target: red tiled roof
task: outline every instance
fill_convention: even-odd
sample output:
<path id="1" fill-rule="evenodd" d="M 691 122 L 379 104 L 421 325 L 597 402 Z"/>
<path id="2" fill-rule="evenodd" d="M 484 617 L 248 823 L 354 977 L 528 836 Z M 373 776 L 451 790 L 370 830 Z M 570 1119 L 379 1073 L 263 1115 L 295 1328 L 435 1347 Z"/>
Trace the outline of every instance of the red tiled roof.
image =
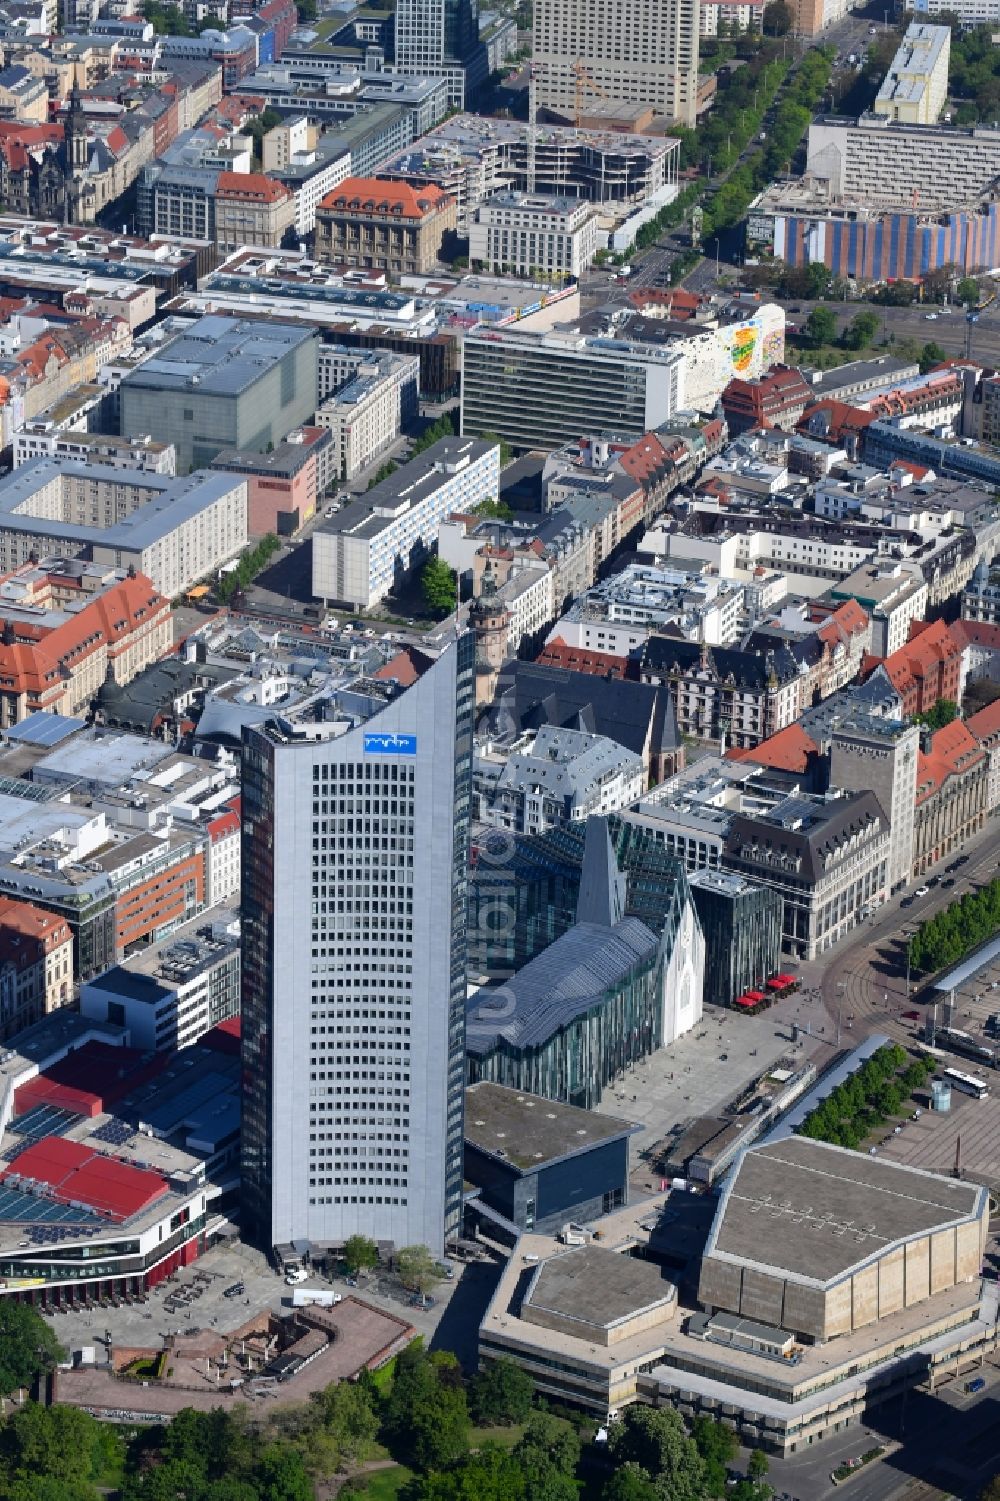
<path id="1" fill-rule="evenodd" d="M 556 637 L 545 644 L 535 660 L 540 663 L 605 677 L 625 679 L 628 675 L 629 665 L 627 658 L 610 653 L 570 646 L 560 637 Z"/>
<path id="2" fill-rule="evenodd" d="M 648 433 L 618 456 L 622 469 L 632 478 L 641 483 L 654 474 L 668 462 L 669 457 L 663 444 L 655 433 Z"/>
<path id="3" fill-rule="evenodd" d="M 13 681 L 19 690 L 38 697 L 57 686 L 65 667 L 73 667 L 89 652 L 104 643 L 110 650 L 169 607 L 147 577 L 138 575 L 125 579 L 100 595 L 80 611 L 54 627 L 46 626 L 44 614 L 37 622 L 16 621 L 16 641 L 0 644 L 0 681 Z M 3 611 L 0 605 L 0 623 L 3 619 Z"/>
<path id="4" fill-rule="evenodd" d="M 750 761 L 771 769 L 803 774 L 808 770 L 810 756 L 818 754 L 819 746 L 798 723 L 793 723 L 752 749 L 732 748 L 726 753 L 729 760 Z"/>
<path id="5" fill-rule="evenodd" d="M 950 777 L 963 774 L 982 761 L 985 753 L 974 735 L 963 721 L 956 720 L 932 734 L 929 752 L 918 751 L 916 805 L 920 806 L 930 796 L 941 788 Z"/>
<path id="6" fill-rule="evenodd" d="M 970 645 L 975 645 L 991 651 L 1000 651 L 1000 626 L 978 621 L 961 619 L 951 626 L 952 635 L 963 649 Z"/>
<path id="7" fill-rule="evenodd" d="M 418 680 L 432 663 L 432 659 L 414 646 L 404 646 L 387 662 L 375 672 L 374 677 L 380 680 L 395 680 L 403 687 L 408 687 Z"/>
<path id="8" fill-rule="evenodd" d="M 293 196 L 291 190 L 281 183 L 261 173 L 240 173 L 221 171 L 218 176 L 215 196 L 230 199 L 248 199 L 273 202 L 285 200 Z"/>
<path id="9" fill-rule="evenodd" d="M 852 598 L 845 601 L 837 607 L 817 630 L 817 635 L 831 645 L 841 642 L 847 642 L 850 637 L 864 632 L 869 623 L 868 615 L 858 601 Z"/>
<path id="10" fill-rule="evenodd" d="M 966 726 L 972 735 L 981 743 L 1000 732 L 1000 697 L 982 709 L 968 718 L 965 722 Z"/>
<path id="11" fill-rule="evenodd" d="M 416 188 L 402 181 L 391 181 L 368 177 L 349 177 L 322 199 L 319 208 L 331 212 L 356 210 L 418 218 L 434 213 L 452 202 L 451 198 L 435 185 L 429 184 Z"/>

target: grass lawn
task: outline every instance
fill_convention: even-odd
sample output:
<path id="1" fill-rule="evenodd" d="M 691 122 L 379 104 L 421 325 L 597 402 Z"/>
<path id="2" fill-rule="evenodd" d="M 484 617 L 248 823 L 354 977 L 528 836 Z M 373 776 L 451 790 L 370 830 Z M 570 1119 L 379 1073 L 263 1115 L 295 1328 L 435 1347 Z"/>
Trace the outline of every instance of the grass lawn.
<path id="1" fill-rule="evenodd" d="M 523 1435 L 524 1429 L 523 1425 L 512 1425 L 510 1426 L 495 1426 L 473 1427 L 470 1432 L 469 1439 L 469 1447 L 474 1451 L 489 1441 L 505 1449 L 513 1449 Z"/>
<path id="2" fill-rule="evenodd" d="M 346 1492 L 346 1496 L 357 1495 L 365 1497 L 367 1501 L 395 1501 L 402 1490 L 414 1477 L 414 1472 L 401 1464 L 393 1467 L 370 1472 L 368 1475 L 356 1478 Z"/>

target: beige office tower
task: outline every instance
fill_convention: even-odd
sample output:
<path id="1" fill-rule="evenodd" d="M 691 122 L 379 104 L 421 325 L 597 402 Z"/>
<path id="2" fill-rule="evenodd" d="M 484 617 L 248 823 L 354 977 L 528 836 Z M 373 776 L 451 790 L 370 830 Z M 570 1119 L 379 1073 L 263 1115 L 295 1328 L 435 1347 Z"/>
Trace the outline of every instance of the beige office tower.
<path id="1" fill-rule="evenodd" d="M 533 34 L 536 97 L 539 115 L 593 127 L 603 120 L 622 128 L 622 118 L 631 129 L 642 124 L 634 118 L 645 111 L 690 126 L 695 125 L 699 54 L 699 0 L 535 0 Z"/>

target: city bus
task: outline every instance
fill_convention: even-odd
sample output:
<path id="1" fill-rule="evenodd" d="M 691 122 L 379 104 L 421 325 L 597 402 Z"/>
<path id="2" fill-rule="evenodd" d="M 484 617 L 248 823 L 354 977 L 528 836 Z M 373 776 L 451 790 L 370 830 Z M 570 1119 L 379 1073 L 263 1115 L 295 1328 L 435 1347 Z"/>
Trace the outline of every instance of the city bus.
<path id="1" fill-rule="evenodd" d="M 950 1067 L 943 1070 L 943 1077 L 952 1087 L 972 1096 L 978 1100 L 986 1099 L 989 1094 L 988 1086 L 976 1078 Z"/>

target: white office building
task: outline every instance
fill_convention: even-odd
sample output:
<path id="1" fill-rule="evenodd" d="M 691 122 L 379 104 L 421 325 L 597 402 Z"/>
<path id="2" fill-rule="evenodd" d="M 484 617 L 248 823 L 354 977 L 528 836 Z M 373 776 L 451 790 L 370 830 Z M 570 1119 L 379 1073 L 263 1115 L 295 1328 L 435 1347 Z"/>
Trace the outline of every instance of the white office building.
<path id="1" fill-rule="evenodd" d="M 484 269 L 535 278 L 539 276 L 578 278 L 594 259 L 601 239 L 599 228 L 600 214 L 593 205 L 577 198 L 559 198 L 538 194 L 505 193 L 483 202 L 469 231 L 469 257 L 472 264 Z"/>
<path id="2" fill-rule="evenodd" d="M 372 680 L 345 679 L 308 718 L 281 717 L 244 731 L 243 820 L 243 973 L 242 1232 L 265 1249 L 335 1248 L 356 1232 L 397 1247 L 423 1243 L 439 1256 L 448 1237 L 460 1232 L 462 1202 L 466 952 L 466 891 L 470 805 L 474 644 L 470 633 L 455 641 L 410 689 Z"/>
<path id="3" fill-rule="evenodd" d="M 453 512 L 469 511 L 485 500 L 497 498 L 499 479 L 499 449 L 497 444 L 468 438 L 441 439 L 315 531 L 313 538 L 312 594 L 321 601 L 366 609 L 383 599 L 411 568 L 422 562 L 436 541 L 439 521 Z"/>
<path id="4" fill-rule="evenodd" d="M 330 471 L 335 478 L 350 480 L 375 459 L 400 433 L 403 420 L 415 413 L 419 373 L 419 357 L 395 355 L 389 352 L 371 351 L 357 366 L 353 378 L 323 402 L 316 414 L 316 425 L 330 430 L 332 445 Z"/>
<path id="5" fill-rule="evenodd" d="M 932 125 L 936 123 L 947 98 L 951 32 L 949 26 L 936 26 L 914 21 L 908 28 L 883 81 L 873 107 L 873 113 L 903 123 L 919 125 Z"/>

